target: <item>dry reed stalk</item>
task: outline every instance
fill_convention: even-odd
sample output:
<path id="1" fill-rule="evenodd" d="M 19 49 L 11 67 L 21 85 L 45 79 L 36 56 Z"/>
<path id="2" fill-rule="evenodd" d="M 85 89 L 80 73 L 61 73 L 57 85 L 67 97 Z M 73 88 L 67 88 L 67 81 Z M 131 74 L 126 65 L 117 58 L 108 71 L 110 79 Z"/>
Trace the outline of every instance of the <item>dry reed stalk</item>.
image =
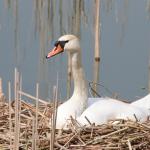
<path id="1" fill-rule="evenodd" d="M 14 148 L 15 150 L 19 149 L 19 129 L 18 131 L 19 127 L 19 117 L 18 119 L 19 113 L 19 109 L 18 111 L 19 107 L 18 109 L 19 100 L 17 99 L 19 99 L 18 95 L 18 91 L 19 79 L 19 74 L 16 68 L 15 69 L 15 83 L 14 87 L 15 91 L 14 96 L 15 94 L 15 133 L 14 131 L 15 136 L 14 143 Z"/>
<path id="2" fill-rule="evenodd" d="M 51 132 L 50 146 L 50 150 L 54 150 L 55 136 L 56 123 L 57 113 L 57 109 L 58 101 L 57 96 L 58 98 L 58 92 L 57 94 L 58 90 L 57 91 L 58 88 L 58 83 L 56 88 L 56 86 L 54 86 L 53 91 L 53 114 L 51 120 L 51 129 L 52 127 Z"/>
<path id="3" fill-rule="evenodd" d="M 127 142 L 129 149 L 130 150 L 132 150 L 132 148 L 130 140 L 128 138 Z"/>
<path id="4" fill-rule="evenodd" d="M 35 117 L 33 117 L 32 122 L 32 150 L 35 150 L 36 149 L 35 140 Z"/>
<path id="5" fill-rule="evenodd" d="M 37 131 L 38 127 L 38 114 L 39 100 L 39 85 L 37 82 L 36 87 L 36 99 L 37 97 L 36 104 L 36 110 L 35 123 L 35 147 L 37 147 L 38 143 L 38 129 Z"/>
<path id="6" fill-rule="evenodd" d="M 97 143 L 101 140 L 108 137 L 113 135 L 119 133 L 128 129 L 128 127 L 124 127 L 126 128 L 120 129 L 118 130 L 105 135 L 97 137 L 93 140 L 88 142 L 88 144 L 92 143 L 96 144 Z"/>
<path id="7" fill-rule="evenodd" d="M 0 99 L 4 96 L 2 86 L 2 79 L 0 77 Z"/>
<path id="8" fill-rule="evenodd" d="M 20 122 L 21 122 L 21 119 L 20 119 L 20 113 L 21 113 L 21 98 L 22 98 L 22 95 L 21 94 L 20 95 L 18 91 L 21 91 L 22 90 L 22 75 L 21 74 L 19 74 L 19 72 L 18 72 L 18 77 L 17 78 L 18 78 L 18 90 L 17 90 L 17 96 L 18 96 L 18 136 L 19 136 L 19 138 L 20 138 Z M 19 139 L 20 140 L 20 139 Z"/>
<path id="9" fill-rule="evenodd" d="M 150 130 L 150 126 L 148 126 L 145 124 L 139 122 L 137 123 L 144 127 Z"/>
<path id="10" fill-rule="evenodd" d="M 18 91 L 18 93 L 31 99 L 36 101 L 37 98 L 29 94 L 22 91 Z M 50 104 L 44 100 L 40 99 L 38 99 L 39 102 L 45 105 L 46 105 Z"/>
<path id="11" fill-rule="evenodd" d="M 52 124 L 51 129 L 52 127 L 51 132 L 51 138 L 50 145 L 51 143 L 50 147 L 50 150 L 54 150 L 55 136 L 56 125 L 57 113 L 58 99 L 58 79 L 59 81 L 58 72 L 57 74 L 57 82 L 56 86 L 53 87 L 53 114 L 51 120 L 51 126 Z"/>
<path id="12" fill-rule="evenodd" d="M 12 135 L 11 137 L 12 133 L 12 127 L 11 114 L 11 84 L 9 80 L 8 85 L 8 93 L 9 107 L 9 127 L 10 141 L 10 150 L 12 149 L 12 144 L 13 146 L 12 141 L 12 137 L 11 139 Z"/>
<path id="13" fill-rule="evenodd" d="M 21 101 L 22 105 L 27 109 L 29 109 L 33 112 L 36 113 L 36 108 L 33 106 L 23 101 Z M 38 110 L 38 114 L 43 117 L 46 118 L 48 117 L 46 116 L 42 113 L 39 111 Z"/>
<path id="14" fill-rule="evenodd" d="M 96 6 L 95 12 L 96 10 L 95 15 L 95 51 L 94 58 L 95 56 L 94 67 L 94 83 L 98 83 L 99 79 L 99 71 L 100 55 L 100 42 L 99 44 L 100 40 L 100 28 L 99 24 L 100 20 L 100 0 L 96 0 L 95 3 L 96 1 L 95 8 Z M 95 91 L 97 91 L 97 85 L 95 84 L 93 88 L 94 88 Z M 93 93 L 94 96 L 97 94 Z"/>
<path id="15" fill-rule="evenodd" d="M 75 133 L 64 145 L 64 147 L 68 145 L 77 135 L 77 133 Z"/>
<path id="16" fill-rule="evenodd" d="M 60 150 L 70 150 L 61 145 L 56 141 L 55 144 Z"/>
<path id="17" fill-rule="evenodd" d="M 100 46 L 99 42 L 100 38 L 100 28 L 99 24 L 100 20 L 100 0 L 96 0 L 96 5 L 95 3 L 96 8 L 95 19 L 95 61 L 100 61 L 100 50 L 99 52 Z"/>
<path id="18" fill-rule="evenodd" d="M 91 124 L 92 126 L 92 124 L 88 118 L 88 117 L 85 116 L 85 118 L 90 126 Z"/>

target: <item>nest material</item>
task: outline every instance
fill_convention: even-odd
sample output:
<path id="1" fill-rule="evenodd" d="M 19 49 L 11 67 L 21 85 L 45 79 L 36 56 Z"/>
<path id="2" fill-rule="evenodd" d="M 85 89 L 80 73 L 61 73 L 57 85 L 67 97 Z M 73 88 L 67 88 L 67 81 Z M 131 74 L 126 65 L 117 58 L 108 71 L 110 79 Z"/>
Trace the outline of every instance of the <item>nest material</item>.
<path id="1" fill-rule="evenodd" d="M 99 149 L 118 150 L 125 150 L 127 149 L 132 150 L 134 149 L 139 150 L 143 149 L 148 150 L 150 149 L 150 121 L 143 123 L 119 120 L 118 123 L 110 123 L 106 125 L 102 125 L 98 126 L 91 125 L 90 127 L 81 127 L 76 121 L 72 119 L 72 123 L 70 129 L 71 130 L 61 131 L 55 130 L 54 149 L 60 149 L 64 150 L 69 149 L 75 149 L 75 150 L 79 149 L 90 150 L 90 149 L 95 150 Z M 26 103 L 22 100 L 20 103 L 19 121 L 18 125 L 19 135 L 19 149 L 32 149 L 35 143 L 36 149 L 44 149 L 42 150 L 50 149 L 51 138 L 51 133 L 52 129 L 49 126 L 49 117 L 51 113 L 52 107 L 50 104 L 49 106 L 43 105 L 39 105 L 38 111 L 36 114 L 36 107 L 31 104 Z M 7 102 L 3 102 L 0 106 L 0 149 L 9 149 L 14 146 L 15 136 L 15 111 L 14 102 L 12 102 L 10 107 Z M 38 118 L 37 129 L 35 123 L 35 118 L 38 113 Z M 36 127 L 37 133 L 35 130 Z M 11 115 L 11 120 L 10 118 Z"/>

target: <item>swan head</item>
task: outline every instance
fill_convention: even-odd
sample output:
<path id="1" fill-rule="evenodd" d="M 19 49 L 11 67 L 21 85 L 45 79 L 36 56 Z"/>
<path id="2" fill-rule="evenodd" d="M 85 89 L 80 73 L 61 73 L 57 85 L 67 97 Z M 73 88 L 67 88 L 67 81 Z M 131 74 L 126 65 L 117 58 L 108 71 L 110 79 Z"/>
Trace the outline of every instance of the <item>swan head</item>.
<path id="1" fill-rule="evenodd" d="M 78 38 L 74 35 L 64 35 L 62 36 L 55 42 L 54 47 L 48 54 L 46 57 L 46 58 L 50 58 L 56 55 L 65 51 L 66 51 L 70 53 L 75 53 L 80 51 L 80 43 Z"/>

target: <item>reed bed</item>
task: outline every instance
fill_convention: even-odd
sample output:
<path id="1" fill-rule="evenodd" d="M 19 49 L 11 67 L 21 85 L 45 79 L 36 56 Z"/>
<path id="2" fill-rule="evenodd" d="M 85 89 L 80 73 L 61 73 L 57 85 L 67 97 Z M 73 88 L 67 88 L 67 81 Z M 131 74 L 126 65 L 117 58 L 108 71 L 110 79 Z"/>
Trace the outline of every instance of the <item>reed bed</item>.
<path id="1" fill-rule="evenodd" d="M 107 124 L 96 126 L 89 121 L 89 126 L 81 126 L 77 121 L 70 117 L 70 124 L 67 130 L 59 130 L 55 129 L 57 113 L 57 106 L 61 103 L 58 103 L 57 92 L 58 83 L 54 89 L 53 102 L 49 103 L 39 98 L 39 84 L 36 85 L 36 92 L 35 97 L 23 91 L 22 90 L 22 80 L 17 70 L 15 70 L 14 94 L 16 99 L 12 100 L 11 95 L 11 82 L 8 83 L 8 101 L 5 97 L 2 90 L 2 81 L 0 78 L 0 149 L 7 149 L 14 150 L 19 149 L 38 150 L 36 149 L 45 150 L 51 150 L 58 149 L 65 150 L 69 149 L 82 150 L 80 149 L 89 150 L 100 149 L 123 150 L 127 149 L 132 150 L 150 150 L 150 121 L 148 117 L 147 122 L 143 123 L 120 120 L 111 121 Z M 32 103 L 27 103 L 27 99 L 31 102 Z M 27 97 L 26 101 L 22 98 Z"/>
<path id="2" fill-rule="evenodd" d="M 150 121 L 143 123 L 127 121 L 122 120 L 118 120 L 117 123 L 111 122 L 106 125 L 102 125 L 98 126 L 91 125 L 88 127 L 81 127 L 75 120 L 71 118 L 70 130 L 65 130 L 59 131 L 51 128 L 49 124 L 49 119 L 54 111 L 54 107 L 57 105 L 53 103 L 49 104 L 38 103 L 34 104 L 30 104 L 20 99 L 20 108 L 19 112 L 20 117 L 19 122 L 19 135 L 17 135 L 18 140 L 17 144 L 18 144 L 19 149 L 52 149 L 51 143 L 53 142 L 53 149 L 60 149 L 64 150 L 69 149 L 83 149 L 87 150 L 94 149 L 107 149 L 124 150 L 128 149 L 131 150 L 135 149 L 139 149 L 150 150 Z M 0 149 L 16 149 L 16 145 L 14 146 L 16 134 L 15 113 L 16 104 L 14 103 L 17 101 L 8 102 L 3 98 L 0 102 Z M 51 133 L 56 135 L 52 136 Z"/>

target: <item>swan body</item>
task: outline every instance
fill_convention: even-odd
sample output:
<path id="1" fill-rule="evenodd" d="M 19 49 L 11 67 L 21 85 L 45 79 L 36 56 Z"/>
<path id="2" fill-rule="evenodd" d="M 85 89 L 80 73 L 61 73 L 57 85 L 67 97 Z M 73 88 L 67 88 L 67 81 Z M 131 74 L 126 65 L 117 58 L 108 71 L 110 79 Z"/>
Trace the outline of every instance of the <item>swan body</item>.
<path id="1" fill-rule="evenodd" d="M 145 108 L 150 110 L 150 94 L 146 95 L 146 96 L 131 103 L 131 105 L 140 107 Z"/>
<path id="2" fill-rule="evenodd" d="M 122 111 L 116 115 L 116 119 L 120 119 L 129 120 L 136 122 L 138 121 L 139 122 L 144 122 L 148 120 L 148 117 L 150 113 L 149 110 L 148 110 L 144 108 L 132 106 L 130 105 L 127 109 Z"/>
<path id="3" fill-rule="evenodd" d="M 123 103 L 110 98 L 101 99 L 103 98 L 100 99 L 102 100 L 98 100 L 98 101 L 94 103 L 85 110 L 80 117 L 77 118 L 77 121 L 82 125 L 89 125 L 88 119 L 91 122 L 89 123 L 94 123 L 96 125 L 100 124 L 104 124 L 108 122 L 110 120 L 116 119 L 115 118 L 116 116 L 120 109 L 121 110 L 123 106 L 123 110 L 126 104 Z M 87 116 L 87 120 L 86 118 Z"/>
<path id="4" fill-rule="evenodd" d="M 94 102 L 93 103 L 93 98 L 88 99 L 87 85 L 85 80 L 84 73 L 81 62 L 81 52 L 79 39 L 76 36 L 72 35 L 66 35 L 62 36 L 56 41 L 55 46 L 52 51 L 50 51 L 46 57 L 46 58 L 50 58 L 66 50 L 69 54 L 70 52 L 72 71 L 74 83 L 74 90 L 73 94 L 70 99 L 69 99 L 58 107 L 57 109 L 56 128 L 59 129 L 67 129 L 67 126 L 70 122 L 70 117 L 77 118 L 78 122 L 82 125 L 87 125 L 88 123 L 85 117 L 89 118 L 88 119 L 91 123 L 100 124 L 106 123 L 110 120 L 121 117 L 124 118 L 129 115 L 131 116 L 130 113 L 128 115 L 128 110 L 134 112 L 134 114 L 140 116 L 140 110 L 137 108 L 135 109 L 136 106 L 132 106 L 129 104 L 109 98 L 94 98 Z M 141 116 L 145 118 L 144 113 L 141 113 Z M 132 117 L 129 118 L 133 119 Z M 88 108 L 86 107 L 89 106 Z"/>
<path id="5" fill-rule="evenodd" d="M 95 125 L 106 124 L 109 120 L 122 119 L 135 121 L 139 121 L 142 122 L 147 120 L 148 112 L 148 110 L 147 109 L 134 106 L 130 105 L 130 104 L 119 101 L 115 99 L 109 98 L 104 98 L 106 99 L 101 98 L 96 100 L 98 100 L 98 101 L 94 103 L 85 110 L 80 117 L 77 118 L 77 121 L 82 125 L 89 125 L 89 122 L 93 124 L 94 123 Z"/>
<path id="6" fill-rule="evenodd" d="M 108 97 L 89 97 L 87 103 L 88 107 L 95 103 L 96 102 L 100 101 L 101 100 L 105 100 L 106 99 L 107 101 Z"/>

